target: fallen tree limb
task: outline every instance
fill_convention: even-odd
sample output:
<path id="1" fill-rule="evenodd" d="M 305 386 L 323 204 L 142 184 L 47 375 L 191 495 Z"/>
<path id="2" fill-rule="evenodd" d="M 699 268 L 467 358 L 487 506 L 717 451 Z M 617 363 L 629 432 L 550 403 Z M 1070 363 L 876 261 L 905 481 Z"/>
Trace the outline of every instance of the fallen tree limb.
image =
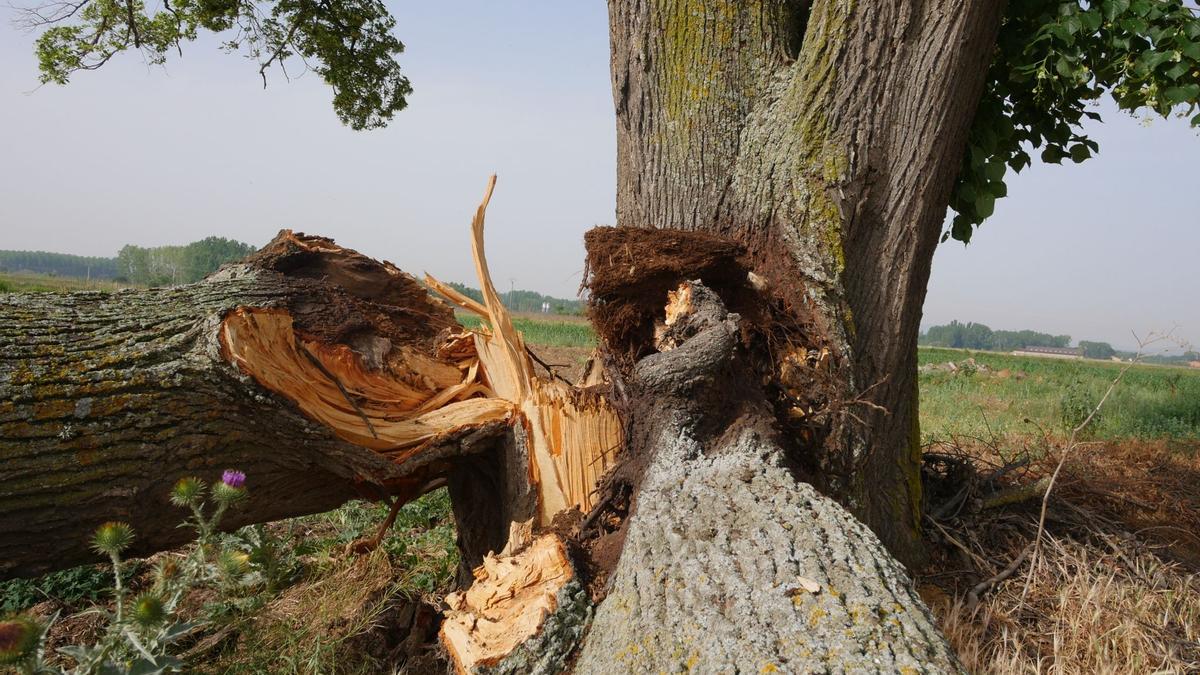
<path id="1" fill-rule="evenodd" d="M 444 336 L 458 329 L 449 307 L 431 298 L 414 278 L 323 239 L 285 232 L 246 263 L 228 267 L 199 285 L 141 291 L 8 295 L 0 299 L 0 577 L 35 574 L 94 560 L 87 543 L 93 528 L 107 520 L 129 521 L 138 533 L 134 553 L 146 553 L 185 542 L 188 532 L 177 527 L 184 514 L 166 503 L 173 482 L 185 475 L 215 476 L 229 466 L 248 473 L 252 498 L 225 520 L 228 527 L 326 510 L 352 498 L 397 494 L 408 500 L 443 480 L 455 458 L 490 449 L 511 420 L 513 404 L 493 397 L 482 382 L 469 334 L 466 350 Z"/>

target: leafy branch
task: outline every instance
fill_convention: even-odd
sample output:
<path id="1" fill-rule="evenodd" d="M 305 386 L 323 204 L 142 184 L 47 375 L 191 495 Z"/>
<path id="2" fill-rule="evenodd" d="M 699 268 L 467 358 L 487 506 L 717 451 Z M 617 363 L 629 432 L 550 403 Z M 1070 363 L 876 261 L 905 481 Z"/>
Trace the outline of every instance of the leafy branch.
<path id="1" fill-rule="evenodd" d="M 961 171 L 948 205 L 957 213 L 944 237 L 968 243 L 975 228 L 994 213 L 995 200 L 1008 195 L 1004 178 L 1008 169 L 1019 172 L 1033 161 L 1029 152 L 1040 148 L 1042 161 L 1059 165 L 1066 157 L 1079 164 L 1097 153 L 1099 145 L 1082 131 L 1083 119 L 1100 120 L 1100 115 L 1089 108 L 1107 92 L 1121 110 L 1134 114 L 1144 112 L 1167 117 L 1174 113 L 1193 116 L 1200 101 L 1200 19 L 1195 8 L 1176 0 L 1011 0 L 1000 32 L 983 99 L 979 102 Z M 1200 114 L 1194 115 L 1190 124 L 1200 128 Z"/>
<path id="2" fill-rule="evenodd" d="M 287 76 L 286 60 L 297 57 L 334 89 L 333 106 L 340 120 L 356 130 L 383 127 L 405 106 L 412 86 L 395 59 L 405 47 L 392 33 L 396 22 L 381 0 L 265 0 L 165 0 L 160 11 L 148 12 L 143 0 L 56 0 L 17 9 L 16 25 L 40 33 L 35 43 L 42 83 L 66 84 L 74 73 L 99 69 L 122 51 L 138 50 L 148 64 L 163 65 L 172 51 L 182 54 L 182 43 L 195 40 L 201 30 L 224 36 L 223 48 L 255 60 L 265 87 L 268 70 L 277 65 Z"/>

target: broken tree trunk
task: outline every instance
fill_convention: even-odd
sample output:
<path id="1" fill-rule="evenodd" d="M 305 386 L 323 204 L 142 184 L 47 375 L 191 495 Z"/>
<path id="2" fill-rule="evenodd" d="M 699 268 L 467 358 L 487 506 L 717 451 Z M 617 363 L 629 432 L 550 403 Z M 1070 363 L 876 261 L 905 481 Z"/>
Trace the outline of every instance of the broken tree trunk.
<path id="1" fill-rule="evenodd" d="M 395 494 L 403 501 L 444 483 L 451 489 L 465 560 L 476 561 L 469 588 L 450 596 L 440 636 L 458 672 L 642 672 L 652 670 L 886 670 L 948 673 L 958 666 L 900 566 L 867 527 L 799 479 L 777 432 L 779 402 L 770 351 L 756 349 L 774 317 L 736 244 L 709 235 L 609 229 L 589 238 L 589 269 L 597 326 L 608 349 L 607 382 L 584 388 L 539 378 L 490 280 L 483 248 L 484 199 L 473 224 L 473 248 L 485 302 L 478 304 L 429 277 L 426 282 L 462 308 L 484 316 L 490 326 L 470 334 L 456 330 L 449 310 L 401 272 L 320 239 L 284 233 L 261 253 L 194 286 L 146 292 L 10 298 L 0 305 L 0 316 L 23 329 L 0 340 L 0 439 L 4 439 L 0 499 L 5 574 L 34 572 L 86 559 L 85 543 L 95 522 L 122 518 L 137 527 L 145 551 L 178 542 L 178 514 L 163 503 L 176 477 L 235 466 L 250 473 L 250 504 L 231 525 L 321 509 L 356 494 Z M 635 270 L 615 256 L 599 256 L 598 240 L 659 239 L 658 253 Z M 717 281 L 716 288 L 679 279 L 692 270 Z M 825 362 L 818 355 L 805 373 L 817 372 Z M 625 410 L 628 436 L 612 402 Z"/>
<path id="2" fill-rule="evenodd" d="M 689 282 L 673 293 L 655 339 L 660 351 L 640 359 L 628 375 L 633 421 L 633 452 L 644 457 L 636 500 L 624 533 L 624 546 L 604 600 L 598 609 L 576 667 L 576 673 L 696 671 L 709 672 L 952 672 L 960 668 L 904 570 L 875 535 L 841 506 L 798 479 L 784 457 L 774 410 L 755 376 L 755 360 L 744 351 L 742 317 L 727 312 L 715 293 L 698 282 Z"/>
<path id="3" fill-rule="evenodd" d="M 819 670 L 899 672 L 955 672 L 958 664 L 902 567 L 868 528 L 796 475 L 779 440 L 776 407 L 768 355 L 752 351 L 773 316 L 743 263 L 741 246 L 710 235 L 609 229 L 589 234 L 589 286 L 593 293 L 593 319 L 610 356 L 608 393 L 632 423 L 626 446 L 585 519 L 559 522 L 542 489 L 532 542 L 522 523 L 513 523 L 503 552 L 486 556 L 465 592 L 451 595 L 440 637 L 459 673 L 557 673 L 569 666 L 577 673 L 652 672 L 698 669 L 703 672 L 813 672 Z M 491 287 L 482 253 L 482 209 L 476 218 L 475 244 L 486 308 L 455 297 L 464 306 L 489 316 L 496 333 L 479 352 L 520 355 L 509 364 L 485 358 L 486 370 L 510 382 L 496 390 L 521 391 L 529 438 L 517 433 L 515 447 L 536 456 L 538 430 L 570 418 L 537 393 L 544 384 L 523 375 L 523 349 Z M 703 272 L 748 316 L 728 313 L 719 294 L 697 281 L 676 285 L 686 272 Z M 617 509 L 611 496 L 623 484 L 636 495 L 631 507 Z M 635 250 L 642 254 L 633 267 L 613 249 Z"/>
<path id="4" fill-rule="evenodd" d="M 204 282 L 183 287 L 137 291 L 10 295 L 0 298 L 0 577 L 35 574 L 97 559 L 87 546 L 94 527 L 107 520 L 127 520 L 138 533 L 133 553 L 147 553 L 185 542 L 189 532 L 177 527 L 185 514 L 167 504 L 173 482 L 186 475 L 214 476 L 230 466 L 247 472 L 251 499 L 226 517 L 227 527 L 328 510 L 353 497 L 414 496 L 443 483 L 453 457 L 489 449 L 512 415 L 512 403 L 488 395 L 470 334 L 446 338 L 459 329 L 449 308 L 431 297 L 413 277 L 324 240 L 285 232 L 246 263 L 227 267 Z"/>
<path id="5" fill-rule="evenodd" d="M 920 456 L 916 388 L 916 341 L 932 257 L 945 219 L 949 195 L 963 164 L 966 144 L 1006 3 L 935 0 L 712 2 L 683 3 L 660 0 L 609 0 L 612 84 L 617 120 L 617 225 L 705 232 L 740 242 L 766 293 L 809 330 L 790 329 L 832 364 L 829 376 L 840 385 L 833 398 L 854 403 L 820 419 L 790 422 L 783 443 L 812 431 L 819 437 L 788 457 L 813 467 L 813 480 L 870 525 L 896 555 L 909 564 L 922 559 Z M 775 368 L 782 379 L 800 354 L 781 348 Z"/>

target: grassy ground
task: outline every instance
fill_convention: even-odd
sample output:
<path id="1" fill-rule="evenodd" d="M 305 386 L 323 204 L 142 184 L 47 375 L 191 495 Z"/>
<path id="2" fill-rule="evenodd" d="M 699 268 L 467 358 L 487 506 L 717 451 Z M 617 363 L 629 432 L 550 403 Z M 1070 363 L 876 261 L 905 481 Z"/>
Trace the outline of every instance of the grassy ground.
<path id="1" fill-rule="evenodd" d="M 557 319 L 549 320 L 528 316 L 515 316 L 513 320 L 514 327 L 523 334 L 528 345 L 579 348 L 590 350 L 596 346 L 596 338 L 590 324 L 578 319 Z M 483 320 L 472 314 L 461 313 L 456 316 L 460 323 L 468 328 L 475 329 L 484 324 Z"/>
<path id="2" fill-rule="evenodd" d="M 1200 522 L 1200 371 L 1135 365 L 1105 407 L 1085 447 L 1075 450 L 1063 476 L 1061 505 L 1053 512 L 1044 554 L 1026 594 L 1023 587 L 1026 569 L 998 583 L 973 607 L 965 599 L 978 582 L 998 573 L 1029 544 L 1037 522 L 1036 502 L 994 512 L 954 514 L 928 526 L 936 555 L 919 577 L 923 593 L 970 670 L 977 672 L 1188 672 L 1200 666 L 1200 540 L 1189 523 Z M 198 672 L 266 673 L 383 672 L 412 646 L 401 643 L 406 635 L 430 636 L 430 609 L 451 587 L 458 560 L 448 496 L 443 489 L 406 506 L 379 550 L 365 556 L 347 553 L 347 544 L 372 533 L 387 513 L 383 505 L 355 502 L 328 513 L 268 525 L 267 531 L 279 541 L 280 557 L 292 571 L 278 588 L 258 587 L 235 599 L 200 595 L 192 611 L 212 622 L 192 648 Z M 987 475 L 999 453 L 1010 457 L 1036 448 L 1029 464 L 1006 479 L 1033 480 L 1052 471 L 1068 426 L 1079 421 L 1119 371 L 1120 364 L 1044 359 L 924 348 L 919 351 L 921 427 L 931 451 L 956 454 Z M 64 612 L 52 635 L 55 644 L 86 642 L 98 627 L 82 610 L 109 597 L 105 569 L 84 567 L 31 581 L 0 583 L 0 609 L 32 609 L 42 616 Z M 514 321 L 544 361 L 577 369 L 596 342 L 589 326 L 576 318 L 552 321 L 523 315 Z M 408 663 L 409 672 L 428 672 L 443 665 L 427 654 Z M 955 371 L 932 366 L 955 361 Z M 479 321 L 460 317 L 470 327 Z"/>
<path id="3" fill-rule="evenodd" d="M 952 434 L 979 437 L 1061 435 L 1080 422 L 1095 405 L 1122 368 L 1123 364 L 1088 360 L 1066 360 L 931 348 L 920 348 L 920 403 L 921 427 L 927 441 Z M 1138 438 L 1200 440 L 1200 369 L 1136 365 L 1127 372 L 1090 428 L 1092 439 Z M 929 366 L 954 362 L 963 366 L 969 358 L 987 369 L 973 372 L 969 365 L 953 372 Z"/>
<path id="4" fill-rule="evenodd" d="M 116 290 L 130 287 L 130 284 L 119 284 L 115 282 L 104 280 L 87 280 L 71 277 L 64 277 L 42 274 L 0 272 L 0 293 L 11 292 L 67 292 L 83 290 Z"/>
<path id="5" fill-rule="evenodd" d="M 253 575 L 259 582 L 235 589 L 199 587 L 187 596 L 182 613 L 187 620 L 204 622 L 204 629 L 181 645 L 193 673 L 388 673 L 409 633 L 422 632 L 417 620 L 425 620 L 423 638 L 431 637 L 431 609 L 451 587 L 459 563 L 448 493 L 442 488 L 402 507 L 392 528 L 375 551 L 362 555 L 347 552 L 353 541 L 374 535 L 389 510 L 385 505 L 354 501 L 334 511 L 243 530 L 225 537 L 225 547 L 249 539 L 270 542 L 272 553 L 265 557 L 255 553 Z M 112 605 L 112 573 L 108 565 L 83 566 L 36 579 L 0 582 L 0 614 L 25 611 L 43 620 L 61 614 L 50 630 L 48 653 L 63 645 L 92 643 L 100 637 L 103 624 L 89 608 Z M 151 585 L 155 564 L 183 553 L 178 551 L 162 553 L 129 568 L 124 583 L 135 592 Z M 410 664 L 425 664 L 412 672 L 428 672 L 424 666 L 437 667 L 437 657 L 422 646 L 415 658 L 408 653 Z"/>

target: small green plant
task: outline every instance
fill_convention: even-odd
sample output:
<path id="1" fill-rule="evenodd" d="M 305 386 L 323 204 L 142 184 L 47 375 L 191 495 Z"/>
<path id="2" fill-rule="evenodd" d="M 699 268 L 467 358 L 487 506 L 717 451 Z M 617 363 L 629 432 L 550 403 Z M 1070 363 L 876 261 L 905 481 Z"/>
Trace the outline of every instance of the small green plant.
<path id="1" fill-rule="evenodd" d="M 1096 409 L 1099 401 L 1082 381 L 1075 381 L 1066 387 L 1060 400 L 1060 417 L 1065 430 L 1069 432 L 1080 426 L 1092 416 L 1086 427 L 1080 430 L 1080 435 L 1087 435 L 1093 432 L 1100 423 L 1102 411 Z"/>
<path id="2" fill-rule="evenodd" d="M 137 673 L 141 675 L 182 671 L 184 663 L 170 652 L 172 646 L 199 625 L 178 620 L 176 611 L 186 592 L 200 584 L 214 586 L 227 593 L 247 583 L 252 571 L 250 555 L 236 549 L 221 547 L 217 529 L 226 511 L 246 498 L 245 473 L 229 469 L 211 489 L 199 478 L 190 477 L 179 480 L 171 492 L 171 502 L 192 512 L 186 523 L 196 531 L 196 544 L 184 559 L 166 556 L 155 566 L 153 586 L 128 600 L 127 563 L 121 556 L 135 540 L 134 528 L 123 522 L 106 522 L 96 530 L 91 547 L 110 560 L 114 599 L 112 611 L 98 607 L 86 611 L 104 616 L 106 628 L 100 639 L 91 646 L 73 645 L 57 650 L 75 661 L 75 668 L 69 671 L 48 665 L 45 659 L 45 639 L 48 628 L 27 617 L 14 617 L 0 622 L 0 664 L 12 665 L 24 673 L 71 673 L 75 675 L 95 675 L 111 673 Z"/>
<path id="3" fill-rule="evenodd" d="M 103 565 L 85 565 L 47 574 L 34 579 L 13 579 L 0 584 L 0 615 L 11 614 L 25 610 L 42 601 L 50 599 L 68 606 L 97 602 L 111 594 L 113 586 L 110 569 Z M 132 561 L 123 566 L 122 575 L 126 584 L 142 570 L 141 561 Z"/>

